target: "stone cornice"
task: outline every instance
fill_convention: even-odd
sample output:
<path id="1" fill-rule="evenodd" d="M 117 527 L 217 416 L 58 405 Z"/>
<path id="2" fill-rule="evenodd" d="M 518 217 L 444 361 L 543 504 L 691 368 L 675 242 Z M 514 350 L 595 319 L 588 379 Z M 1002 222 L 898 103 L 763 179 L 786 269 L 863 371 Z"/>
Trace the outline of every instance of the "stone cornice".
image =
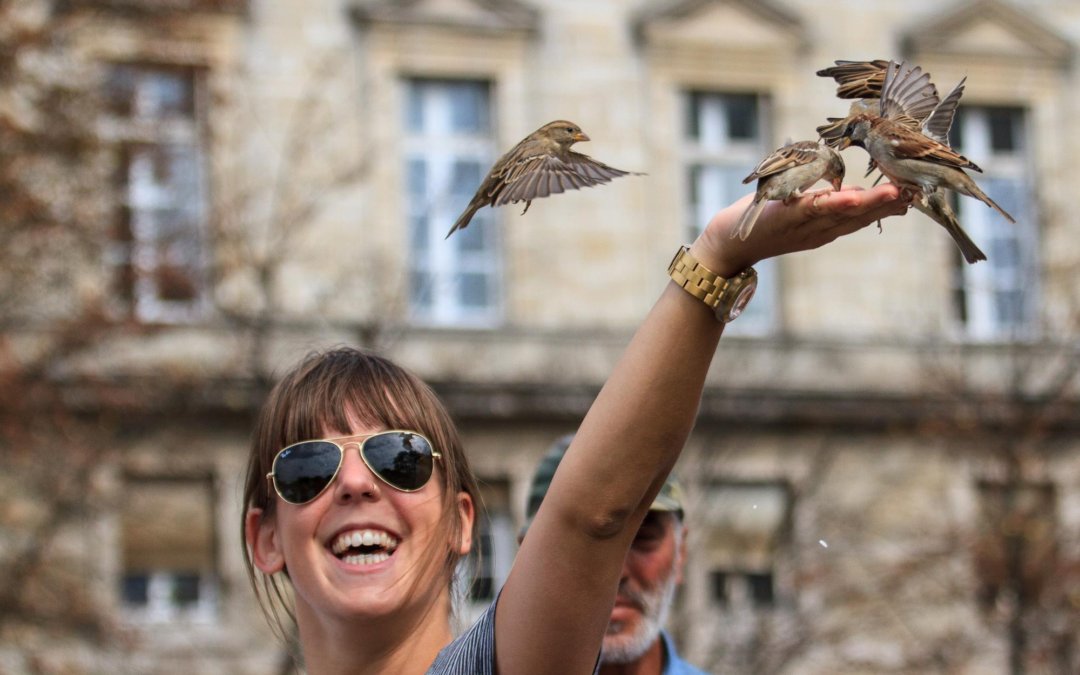
<path id="1" fill-rule="evenodd" d="M 539 30 L 540 16 L 537 10 L 517 0 L 467 0 L 467 4 L 472 6 L 475 11 L 468 13 L 441 11 L 436 0 L 356 0 L 350 7 L 349 11 L 354 21 L 361 26 L 395 25 L 406 26 L 422 26 L 463 30 L 482 33 L 523 32 L 531 35 Z"/>

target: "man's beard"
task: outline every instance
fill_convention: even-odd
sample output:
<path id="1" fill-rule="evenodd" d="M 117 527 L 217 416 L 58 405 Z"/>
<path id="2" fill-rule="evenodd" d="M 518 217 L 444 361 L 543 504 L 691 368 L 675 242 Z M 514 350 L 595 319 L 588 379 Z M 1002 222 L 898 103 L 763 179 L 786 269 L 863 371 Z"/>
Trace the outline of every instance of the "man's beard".
<path id="1" fill-rule="evenodd" d="M 651 647 L 657 638 L 667 619 L 677 586 L 674 565 L 667 578 L 651 589 L 640 591 L 633 591 L 627 588 L 620 588 L 619 593 L 641 608 L 641 620 L 630 634 L 615 634 L 612 629 L 618 630 L 620 625 L 613 623 L 608 625 L 608 634 L 604 636 L 601 659 L 602 663 L 613 664 L 624 664 L 631 663 L 641 658 Z"/>

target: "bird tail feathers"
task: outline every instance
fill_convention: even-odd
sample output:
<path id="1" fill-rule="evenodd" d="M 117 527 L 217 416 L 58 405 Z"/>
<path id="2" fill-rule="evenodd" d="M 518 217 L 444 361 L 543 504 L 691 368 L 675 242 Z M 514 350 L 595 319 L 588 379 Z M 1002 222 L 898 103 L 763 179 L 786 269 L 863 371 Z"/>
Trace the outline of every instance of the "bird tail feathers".
<path id="1" fill-rule="evenodd" d="M 454 224 L 446 236 L 447 240 L 455 231 L 466 228 L 475 214 L 479 209 L 479 206 L 470 204 Z"/>
<path id="2" fill-rule="evenodd" d="M 732 238 L 738 237 L 743 240 L 748 237 L 762 211 L 767 203 L 767 200 L 756 195 L 754 200 L 743 214 L 731 235 Z"/>

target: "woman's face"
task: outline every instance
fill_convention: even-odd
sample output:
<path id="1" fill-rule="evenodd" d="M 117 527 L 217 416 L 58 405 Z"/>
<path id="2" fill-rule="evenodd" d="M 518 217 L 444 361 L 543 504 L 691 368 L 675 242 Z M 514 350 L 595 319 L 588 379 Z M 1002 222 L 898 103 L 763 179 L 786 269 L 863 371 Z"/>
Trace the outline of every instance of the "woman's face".
<path id="1" fill-rule="evenodd" d="M 416 492 L 403 492 L 390 487 L 368 469 L 351 438 L 338 442 L 345 446 L 343 462 L 334 482 L 312 501 L 302 505 L 289 504 L 276 495 L 275 513 L 263 520 L 256 508 L 247 515 L 247 537 L 256 566 L 266 575 L 287 569 L 294 589 L 299 617 L 309 612 L 343 620 L 382 617 L 411 605 L 426 606 L 449 588 L 442 563 L 448 545 L 463 556 L 470 549 L 473 506 L 467 494 L 461 493 L 456 501 L 463 523 L 461 541 L 443 544 L 444 531 L 440 527 L 443 509 L 440 459 L 429 482 Z M 326 438 L 371 434 L 386 430 L 359 424 L 352 418 L 350 430 L 323 429 Z"/>

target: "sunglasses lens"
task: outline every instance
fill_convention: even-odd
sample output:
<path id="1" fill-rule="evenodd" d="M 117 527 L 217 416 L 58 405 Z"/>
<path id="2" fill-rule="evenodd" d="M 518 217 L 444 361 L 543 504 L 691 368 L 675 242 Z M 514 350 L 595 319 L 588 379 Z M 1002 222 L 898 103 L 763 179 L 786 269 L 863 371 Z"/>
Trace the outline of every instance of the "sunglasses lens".
<path id="1" fill-rule="evenodd" d="M 277 458 L 274 467 L 274 480 L 279 494 L 287 501 L 294 504 L 303 504 L 317 497 L 335 476 L 341 459 L 341 451 L 337 445 L 322 441 L 311 441 L 297 444 L 282 451 Z"/>
<path id="2" fill-rule="evenodd" d="M 409 491 L 421 488 L 431 476 L 433 467 L 433 454 L 431 446 L 422 435 L 404 432 L 390 432 L 373 436 L 367 439 L 363 447 L 363 454 L 370 468 L 384 481 L 396 488 Z"/>

